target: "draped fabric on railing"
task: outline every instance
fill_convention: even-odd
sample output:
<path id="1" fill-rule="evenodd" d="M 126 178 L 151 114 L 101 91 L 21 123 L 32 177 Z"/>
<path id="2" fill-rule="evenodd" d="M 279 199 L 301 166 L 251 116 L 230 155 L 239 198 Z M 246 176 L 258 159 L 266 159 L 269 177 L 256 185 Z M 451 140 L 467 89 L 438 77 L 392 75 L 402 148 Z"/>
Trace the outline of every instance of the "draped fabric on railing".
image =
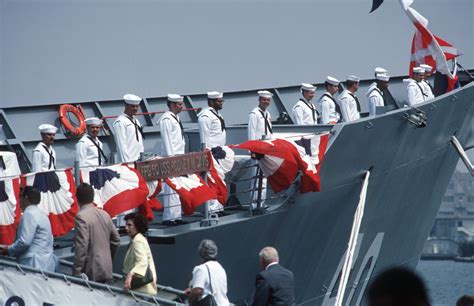
<path id="1" fill-rule="evenodd" d="M 157 197 L 161 191 L 162 180 L 179 194 L 184 214 L 188 215 L 193 214 L 196 208 L 211 199 L 216 199 L 224 205 L 228 195 L 225 174 L 232 170 L 235 159 L 234 149 L 243 149 L 258 153 L 259 165 L 273 190 L 279 192 L 289 187 L 297 177 L 301 173 L 300 188 L 301 193 L 320 190 L 320 180 L 319 173 L 328 141 L 328 134 L 320 134 L 276 139 L 263 141 L 255 140 L 236 145 L 214 148 L 208 152 L 209 168 L 205 182 L 200 173 L 194 173 L 147 182 L 133 164 L 122 164 L 100 167 L 89 167 L 80 169 L 80 180 L 91 185 L 95 191 L 94 204 L 108 212 L 113 217 L 128 210 L 136 208 L 149 219 L 153 219 L 153 210 L 161 209 L 162 206 Z M 69 232 L 74 226 L 74 217 L 78 210 L 76 195 L 76 184 L 71 168 L 52 171 L 32 173 L 19 176 L 19 168 L 18 175 L 4 175 L 9 171 L 0 173 L 0 244 L 11 244 L 15 237 L 15 232 L 20 219 L 20 184 L 24 186 L 33 186 L 41 192 L 41 201 L 38 206 L 48 215 L 54 236 L 60 236 Z M 169 195 L 161 194 L 163 198 Z M 10 158 L 16 158 L 13 154 Z"/>

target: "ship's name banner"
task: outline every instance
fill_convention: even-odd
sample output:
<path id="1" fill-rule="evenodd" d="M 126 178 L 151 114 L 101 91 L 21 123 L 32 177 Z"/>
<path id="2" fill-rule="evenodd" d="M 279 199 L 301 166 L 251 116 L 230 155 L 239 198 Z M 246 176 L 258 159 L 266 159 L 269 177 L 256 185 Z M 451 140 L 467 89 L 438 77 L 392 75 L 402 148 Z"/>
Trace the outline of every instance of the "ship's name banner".
<path id="1" fill-rule="evenodd" d="M 24 275 L 15 269 L 9 268 L 5 268 L 2 272 L 2 277 L 0 277 L 0 305 L 11 306 L 35 306 L 40 305 L 44 306 L 77 305 L 95 305 L 99 306 L 106 305 L 128 305 L 132 306 L 143 305 L 153 305 L 147 302 L 136 301 L 131 296 L 123 295 L 116 293 L 115 296 L 105 289 L 101 290 L 97 289 L 90 290 L 87 286 L 73 284 L 69 285 L 62 279 L 55 279 L 50 277 L 46 280 L 39 274 L 27 273 Z"/>
<path id="2" fill-rule="evenodd" d="M 188 154 L 171 157 L 153 159 L 136 163 L 136 169 L 140 172 L 144 179 L 148 181 L 161 179 L 171 177 L 175 177 L 183 175 L 206 171 L 209 170 L 210 164 L 208 154 L 211 153 L 207 151 L 203 152 L 188 153 Z"/>

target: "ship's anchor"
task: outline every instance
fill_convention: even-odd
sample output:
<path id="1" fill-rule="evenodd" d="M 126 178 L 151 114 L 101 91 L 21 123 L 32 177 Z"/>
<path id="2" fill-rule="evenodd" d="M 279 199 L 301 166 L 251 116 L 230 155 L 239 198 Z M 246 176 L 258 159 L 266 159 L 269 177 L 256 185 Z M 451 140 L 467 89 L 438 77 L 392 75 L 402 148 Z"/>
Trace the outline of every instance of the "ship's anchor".
<path id="1" fill-rule="evenodd" d="M 461 159 L 472 176 L 474 176 L 474 167 L 469 159 L 469 158 L 466 153 L 466 152 L 457 138 L 453 135 L 451 141 L 451 142 L 457 151 Z"/>
<path id="2" fill-rule="evenodd" d="M 421 110 L 415 107 L 413 107 L 411 108 L 416 112 L 411 114 L 405 113 L 404 118 L 410 123 L 414 125 L 419 128 L 422 128 L 426 127 L 427 121 L 427 117 L 425 113 Z"/>

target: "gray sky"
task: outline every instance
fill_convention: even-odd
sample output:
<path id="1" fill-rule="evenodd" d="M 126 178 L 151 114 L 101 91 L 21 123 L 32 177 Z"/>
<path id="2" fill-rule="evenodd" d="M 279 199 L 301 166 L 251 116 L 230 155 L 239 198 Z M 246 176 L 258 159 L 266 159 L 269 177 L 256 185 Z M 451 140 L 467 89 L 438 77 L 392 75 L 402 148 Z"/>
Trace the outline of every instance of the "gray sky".
<path id="1" fill-rule="evenodd" d="M 388 68 L 393 76 L 407 74 L 411 40 L 415 29 L 399 6 L 398 0 L 387 0 L 375 13 L 368 14 L 372 0 L 273 0 L 261 1 L 241 0 L 237 1 L 147 0 L 0 0 L 0 107 L 24 105 L 119 99 L 124 93 L 131 92 L 147 97 L 164 95 L 171 92 L 183 94 L 201 93 L 210 90 L 227 91 L 293 85 L 302 82 L 321 82 L 327 74 L 343 79 L 350 73 L 369 79 L 375 66 Z M 452 43 L 466 54 L 459 61 L 474 69 L 474 13 L 474 2 L 470 0 L 415 0 L 413 7 L 430 21 L 429 27 L 433 33 Z"/>

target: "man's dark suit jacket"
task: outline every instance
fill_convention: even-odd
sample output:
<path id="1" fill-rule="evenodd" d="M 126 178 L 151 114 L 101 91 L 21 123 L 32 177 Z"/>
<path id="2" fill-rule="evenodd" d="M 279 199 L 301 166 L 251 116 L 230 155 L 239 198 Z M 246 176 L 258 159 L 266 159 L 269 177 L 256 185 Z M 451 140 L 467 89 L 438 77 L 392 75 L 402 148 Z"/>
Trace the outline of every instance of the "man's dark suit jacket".
<path id="1" fill-rule="evenodd" d="M 254 300 L 252 306 L 274 305 L 281 305 L 290 306 L 295 304 L 294 285 L 294 280 L 293 273 L 278 264 L 276 264 L 271 266 L 266 270 L 259 273 L 256 279 L 256 290 Z"/>

